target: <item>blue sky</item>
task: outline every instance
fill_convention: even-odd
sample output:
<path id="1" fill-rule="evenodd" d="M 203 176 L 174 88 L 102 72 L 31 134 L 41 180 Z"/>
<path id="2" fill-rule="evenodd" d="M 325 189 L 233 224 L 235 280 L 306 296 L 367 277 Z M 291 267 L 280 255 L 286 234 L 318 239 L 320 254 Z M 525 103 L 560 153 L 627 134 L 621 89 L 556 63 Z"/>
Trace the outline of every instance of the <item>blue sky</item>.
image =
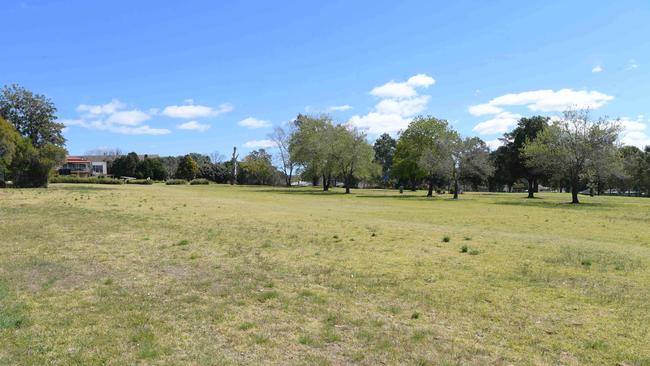
<path id="1" fill-rule="evenodd" d="M 59 119 L 66 123 L 67 149 L 76 155 L 95 148 L 111 148 L 163 155 L 219 151 L 228 155 L 234 144 L 245 151 L 268 144 L 267 137 L 273 125 L 282 125 L 300 113 L 330 112 L 335 120 L 367 130 L 371 139 L 381 132 L 395 134 L 416 114 L 429 114 L 449 120 L 463 135 L 476 135 L 492 143 L 521 116 L 537 114 L 556 115 L 568 105 L 591 106 L 594 116 L 605 115 L 623 119 L 623 142 L 637 145 L 650 144 L 650 21 L 650 1 L 595 2 L 591 1 L 458 1 L 453 4 L 429 1 L 249 1 L 227 2 L 201 1 L 170 2 L 150 1 L 29 1 L 1 2 L 3 54 L 0 58 L 0 84 L 17 83 L 51 98 L 57 104 Z"/>

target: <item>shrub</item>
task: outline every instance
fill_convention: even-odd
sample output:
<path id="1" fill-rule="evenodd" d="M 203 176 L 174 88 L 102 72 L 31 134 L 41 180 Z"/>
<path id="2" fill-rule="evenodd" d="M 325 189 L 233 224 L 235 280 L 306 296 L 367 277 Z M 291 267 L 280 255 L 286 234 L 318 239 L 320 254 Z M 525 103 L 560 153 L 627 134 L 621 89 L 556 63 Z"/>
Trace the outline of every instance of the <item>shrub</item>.
<path id="1" fill-rule="evenodd" d="M 444 236 L 442 240 L 444 242 L 450 242 L 451 239 L 450 236 L 446 235 L 448 236 Z"/>
<path id="2" fill-rule="evenodd" d="M 54 176 L 50 178 L 50 183 L 67 183 L 90 184 L 123 184 L 123 181 L 119 179 L 100 177 L 87 177 L 65 176 Z"/>
<path id="3" fill-rule="evenodd" d="M 170 179 L 165 182 L 166 185 L 183 185 L 187 184 L 187 181 L 183 179 Z"/>
<path id="4" fill-rule="evenodd" d="M 461 253 L 466 253 L 470 250 L 469 249 L 467 245 L 463 245 L 460 250 Z"/>
<path id="5" fill-rule="evenodd" d="M 132 184 L 147 185 L 151 185 L 153 184 L 153 180 L 147 179 L 133 179 L 125 181 L 128 184 Z"/>
<path id="6" fill-rule="evenodd" d="M 190 181 L 190 185 L 207 185 L 209 184 L 209 180 L 202 178 L 198 178 Z"/>

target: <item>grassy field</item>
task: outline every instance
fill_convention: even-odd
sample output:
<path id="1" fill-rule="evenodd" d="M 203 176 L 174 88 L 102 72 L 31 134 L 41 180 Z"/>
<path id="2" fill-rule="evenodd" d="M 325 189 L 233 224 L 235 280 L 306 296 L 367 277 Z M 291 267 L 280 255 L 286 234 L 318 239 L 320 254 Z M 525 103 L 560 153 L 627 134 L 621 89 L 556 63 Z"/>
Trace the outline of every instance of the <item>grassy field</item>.
<path id="1" fill-rule="evenodd" d="M 351 196 L 308 188 L 292 190 L 263 187 L 197 186 L 93 186 L 60 184 L 39 190 L 0 190 L 0 364 L 309 364 L 411 364 L 415 365 L 552 364 L 650 365 L 650 199 L 611 197 L 582 197 L 582 206 L 564 204 L 571 198 L 564 194 L 539 194 L 540 199 L 526 200 L 523 194 L 464 194 L 458 202 L 443 196 L 426 199 L 423 192 L 399 194 L 393 191 L 355 190 Z"/>

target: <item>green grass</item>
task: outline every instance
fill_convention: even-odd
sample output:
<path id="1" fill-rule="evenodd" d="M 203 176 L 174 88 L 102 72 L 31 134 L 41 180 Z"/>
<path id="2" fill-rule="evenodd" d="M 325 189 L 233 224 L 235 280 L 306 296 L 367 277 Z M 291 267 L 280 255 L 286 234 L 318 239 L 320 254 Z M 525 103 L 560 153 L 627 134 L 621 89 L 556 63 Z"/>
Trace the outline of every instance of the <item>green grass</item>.
<path id="1" fill-rule="evenodd" d="M 615 197 L 581 197 L 583 205 L 570 205 L 567 194 L 539 194 L 540 199 L 526 201 L 525 194 L 463 194 L 457 202 L 444 195 L 428 200 L 423 192 L 356 190 L 349 196 L 336 189 L 327 194 L 311 188 L 292 189 L 214 185 L 204 186 L 155 184 L 151 186 L 56 184 L 45 190 L 0 189 L 0 364 L 366 364 L 457 365 L 474 364 L 594 364 L 649 365 L 650 357 L 650 199 Z"/>

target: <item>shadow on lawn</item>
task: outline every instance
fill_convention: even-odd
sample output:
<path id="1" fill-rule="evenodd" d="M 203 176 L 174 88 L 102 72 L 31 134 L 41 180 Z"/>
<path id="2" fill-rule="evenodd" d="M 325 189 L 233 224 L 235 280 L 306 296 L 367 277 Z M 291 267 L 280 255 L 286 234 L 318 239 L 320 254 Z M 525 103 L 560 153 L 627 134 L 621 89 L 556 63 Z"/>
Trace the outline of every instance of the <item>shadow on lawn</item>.
<path id="1" fill-rule="evenodd" d="M 516 200 L 509 199 L 507 200 L 495 200 L 492 204 L 500 205 L 515 206 L 543 207 L 546 208 L 569 208 L 592 207 L 597 207 L 601 208 L 608 207 L 615 207 L 617 204 L 601 202 L 582 202 L 578 204 L 573 204 L 569 201 L 549 201 L 539 197 L 531 198 L 523 197 Z"/>

